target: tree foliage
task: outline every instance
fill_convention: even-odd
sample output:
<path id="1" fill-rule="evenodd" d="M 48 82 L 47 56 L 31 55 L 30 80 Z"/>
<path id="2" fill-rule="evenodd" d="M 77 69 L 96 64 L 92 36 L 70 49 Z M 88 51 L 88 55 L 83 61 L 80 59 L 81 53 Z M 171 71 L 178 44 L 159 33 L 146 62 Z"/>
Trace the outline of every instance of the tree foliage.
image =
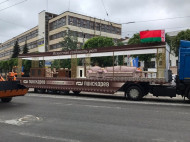
<path id="1" fill-rule="evenodd" d="M 105 47 L 114 46 L 114 42 L 112 38 L 97 36 L 98 37 L 94 37 L 86 41 L 83 47 L 85 48 L 83 49 L 98 48 Z M 113 64 L 113 58 L 111 57 L 93 57 L 95 58 L 91 58 L 91 61 L 93 65 L 98 65 L 103 67 L 104 66 L 112 66 Z"/>
<path id="2" fill-rule="evenodd" d="M 76 37 L 72 31 L 68 31 L 62 42 L 60 42 L 60 43 L 62 47 L 62 51 L 75 50 L 77 49 L 78 44 L 78 40 L 77 35 Z M 64 59 L 60 60 L 54 60 L 52 64 L 52 68 L 57 68 L 55 69 L 64 68 L 71 68 L 71 60 L 69 59 Z"/>
<path id="3" fill-rule="evenodd" d="M 124 56 L 122 55 L 118 56 L 117 55 L 118 60 L 118 62 L 117 60 L 118 65 L 124 65 Z M 116 44 L 116 46 L 123 46 L 125 44 L 123 42 L 119 41 L 117 41 Z"/>
<path id="4" fill-rule="evenodd" d="M 177 34 L 177 36 L 175 36 L 172 40 L 172 45 L 175 55 L 178 56 L 179 48 L 180 44 L 180 40 L 186 40 L 190 41 L 190 31 L 188 28 L 186 31 L 182 31 Z"/>
<path id="5" fill-rule="evenodd" d="M 23 54 L 27 54 L 28 53 L 28 49 L 26 41 L 25 44 L 23 48 Z"/>
<path id="6" fill-rule="evenodd" d="M 22 64 L 24 68 L 23 73 L 24 71 L 24 76 L 29 76 L 31 66 L 32 62 L 33 61 L 28 60 L 24 60 L 23 59 Z"/>
<path id="7" fill-rule="evenodd" d="M 73 32 L 72 31 L 68 31 L 66 34 L 66 35 L 63 40 L 61 43 L 60 41 L 60 43 L 62 47 L 62 51 L 72 50 L 76 50 L 77 48 L 78 40 L 76 36 L 73 36 Z"/>
<path id="8" fill-rule="evenodd" d="M 114 42 L 112 38 L 107 37 L 97 36 L 98 37 L 94 37 L 86 41 L 84 45 L 84 49 L 94 48 L 98 48 L 105 47 L 114 46 Z"/>
<path id="9" fill-rule="evenodd" d="M 20 52 L 20 47 L 18 43 L 18 41 L 16 41 L 14 47 L 13 51 L 12 58 L 17 58 Z"/>

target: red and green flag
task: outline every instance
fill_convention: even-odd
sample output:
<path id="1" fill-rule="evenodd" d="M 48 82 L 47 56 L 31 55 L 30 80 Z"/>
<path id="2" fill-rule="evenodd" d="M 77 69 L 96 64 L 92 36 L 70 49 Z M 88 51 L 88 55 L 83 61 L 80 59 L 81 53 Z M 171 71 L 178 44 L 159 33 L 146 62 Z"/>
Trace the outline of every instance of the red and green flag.
<path id="1" fill-rule="evenodd" d="M 140 34 L 140 38 L 142 43 L 153 42 L 165 42 L 165 30 L 154 30 L 150 31 L 141 31 Z"/>

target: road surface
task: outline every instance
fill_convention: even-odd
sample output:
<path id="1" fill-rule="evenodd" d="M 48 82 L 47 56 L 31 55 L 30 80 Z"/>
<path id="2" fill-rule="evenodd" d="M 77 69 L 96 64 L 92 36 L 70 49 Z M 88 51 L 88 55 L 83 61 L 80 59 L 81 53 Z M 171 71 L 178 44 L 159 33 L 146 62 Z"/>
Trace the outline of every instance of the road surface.
<path id="1" fill-rule="evenodd" d="M 59 95 L 51 95 L 28 93 L 27 96 L 14 98 L 12 102 L 8 104 L 0 103 L 0 140 L 3 142 L 49 142 L 150 142 L 189 142 L 190 138 L 190 102 L 185 102 L 181 99 L 167 99 L 147 98 L 140 102 L 126 101 L 123 97 L 119 96 L 109 97 L 111 96 L 105 96 L 87 95 L 85 94 L 77 96 L 73 95 L 67 95 L 63 96 Z"/>

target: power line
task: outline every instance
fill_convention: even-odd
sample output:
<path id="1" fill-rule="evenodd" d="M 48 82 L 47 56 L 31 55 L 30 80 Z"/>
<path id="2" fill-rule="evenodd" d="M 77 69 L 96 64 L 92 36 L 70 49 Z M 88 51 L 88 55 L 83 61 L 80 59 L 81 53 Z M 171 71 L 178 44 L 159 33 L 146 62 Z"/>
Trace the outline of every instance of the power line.
<path id="1" fill-rule="evenodd" d="M 107 11 L 103 0 L 101 0 L 103 6 L 107 16 L 109 21 L 110 21 L 109 15 Z M 111 23 L 110 22 L 110 24 L 111 24 Z"/>
<path id="2" fill-rule="evenodd" d="M 25 1 L 22 1 L 10 6 L 2 9 L 0 9 L 0 11 L 2 11 L 15 6 L 23 3 L 27 1 L 28 0 L 23 0 Z"/>
<path id="3" fill-rule="evenodd" d="M 135 21 L 122 23 L 120 24 L 130 24 L 135 23 L 148 22 L 160 21 L 167 20 L 181 19 L 184 18 L 190 18 L 190 16 L 185 16 L 181 17 L 173 17 L 169 18 L 157 19 L 148 20 L 140 21 Z"/>
<path id="4" fill-rule="evenodd" d="M 0 5 L 8 1 L 10 0 L 7 0 L 2 2 L 1 1 Z"/>

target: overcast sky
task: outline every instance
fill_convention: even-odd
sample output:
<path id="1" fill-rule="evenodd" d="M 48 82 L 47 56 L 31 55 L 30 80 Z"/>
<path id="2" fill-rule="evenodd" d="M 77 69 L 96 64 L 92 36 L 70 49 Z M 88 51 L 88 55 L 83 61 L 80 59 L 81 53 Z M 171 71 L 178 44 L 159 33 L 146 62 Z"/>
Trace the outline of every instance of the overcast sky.
<path id="1" fill-rule="evenodd" d="M 50 0 L 27 0 L 21 4 L 9 7 L 25 0 L 0 0 L 0 43 L 5 41 L 29 29 L 38 25 L 38 15 L 41 11 L 45 10 L 52 13 L 59 14 L 69 10 L 70 11 L 94 17 L 112 21 L 118 23 L 124 23 L 131 22 L 135 21 L 137 23 L 129 24 L 122 24 L 122 37 L 129 36 L 130 38 L 133 34 L 143 30 L 165 29 L 167 31 L 174 31 L 179 30 L 186 29 L 190 27 L 190 0 L 69 0 Z M 183 18 L 178 18 L 170 20 L 165 20 L 146 22 L 137 22 L 140 21 L 145 21 L 157 19 L 174 18 L 176 17 L 185 17 Z M 106 15 L 106 10 L 107 12 L 109 16 Z"/>

